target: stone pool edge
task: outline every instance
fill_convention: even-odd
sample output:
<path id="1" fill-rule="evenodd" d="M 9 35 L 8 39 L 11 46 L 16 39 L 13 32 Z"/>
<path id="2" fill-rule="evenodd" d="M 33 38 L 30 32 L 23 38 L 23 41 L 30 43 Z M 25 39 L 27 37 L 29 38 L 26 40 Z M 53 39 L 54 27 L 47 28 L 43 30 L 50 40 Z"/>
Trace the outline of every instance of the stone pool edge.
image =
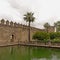
<path id="1" fill-rule="evenodd" d="M 1 47 L 13 46 L 19 45 L 20 47 L 20 45 L 23 46 L 28 46 L 37 47 L 41 47 L 52 48 L 60 48 L 60 46 L 56 46 L 50 45 L 42 45 L 38 44 L 40 45 L 36 44 L 32 44 L 28 43 L 29 44 L 23 43 L 18 43 L 20 44 L 16 43 L 11 43 L 7 44 L 0 44 L 0 48 Z"/>

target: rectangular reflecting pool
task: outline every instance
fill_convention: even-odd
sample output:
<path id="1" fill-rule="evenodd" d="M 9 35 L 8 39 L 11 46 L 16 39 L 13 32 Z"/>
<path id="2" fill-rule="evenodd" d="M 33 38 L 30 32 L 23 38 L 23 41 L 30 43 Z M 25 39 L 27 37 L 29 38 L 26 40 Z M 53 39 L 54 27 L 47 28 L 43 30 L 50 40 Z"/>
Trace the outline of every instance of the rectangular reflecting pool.
<path id="1" fill-rule="evenodd" d="M 0 60 L 60 60 L 60 49 L 46 48 L 40 47 L 36 47 L 22 46 L 10 46 L 8 47 L 0 47 Z"/>

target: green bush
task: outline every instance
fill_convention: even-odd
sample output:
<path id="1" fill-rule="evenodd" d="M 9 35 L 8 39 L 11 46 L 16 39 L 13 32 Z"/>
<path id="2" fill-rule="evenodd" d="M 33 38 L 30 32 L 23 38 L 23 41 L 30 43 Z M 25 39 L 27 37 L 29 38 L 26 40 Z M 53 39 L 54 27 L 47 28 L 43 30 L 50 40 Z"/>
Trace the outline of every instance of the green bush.
<path id="1" fill-rule="evenodd" d="M 60 32 L 56 32 L 56 38 L 59 39 L 60 39 Z"/>
<path id="2" fill-rule="evenodd" d="M 49 33 L 50 40 L 52 40 L 56 38 L 56 33 L 54 32 L 50 32 L 52 33 Z"/>
<path id="3" fill-rule="evenodd" d="M 33 35 L 33 39 L 34 39 L 37 40 L 35 39 L 40 40 L 45 40 L 49 39 L 49 36 L 47 32 L 37 32 Z"/>
<path id="4" fill-rule="evenodd" d="M 49 33 L 49 35 L 51 40 L 56 39 L 60 39 L 60 32 L 53 32 Z"/>
<path id="5" fill-rule="evenodd" d="M 50 42 L 54 42 L 58 43 L 59 42 L 60 44 L 60 39 L 55 39 Z"/>
<path id="6" fill-rule="evenodd" d="M 43 32 L 38 32 L 34 33 L 32 38 L 35 40 L 39 40 L 43 42 L 48 42 L 50 40 L 52 42 L 60 42 L 60 32 L 49 32 L 51 33 Z"/>

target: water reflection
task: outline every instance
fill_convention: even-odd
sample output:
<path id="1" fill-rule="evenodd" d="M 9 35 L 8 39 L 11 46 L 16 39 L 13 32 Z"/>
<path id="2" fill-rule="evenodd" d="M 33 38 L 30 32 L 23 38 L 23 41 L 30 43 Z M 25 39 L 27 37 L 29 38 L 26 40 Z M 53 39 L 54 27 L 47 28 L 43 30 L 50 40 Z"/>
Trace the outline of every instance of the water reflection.
<path id="1" fill-rule="evenodd" d="M 12 56 L 13 53 L 13 46 L 10 46 L 10 52 Z"/>
<path id="2" fill-rule="evenodd" d="M 30 60 L 59 60 L 60 60 L 60 58 L 58 59 L 57 56 L 53 55 L 51 59 L 45 58 L 34 58 Z"/>
<path id="3" fill-rule="evenodd" d="M 59 59 L 57 55 L 52 55 L 52 57 L 50 58 L 33 58 L 30 60 L 60 60 L 60 57 Z"/>
<path id="4" fill-rule="evenodd" d="M 30 60 L 46 60 L 46 58 L 38 58 L 40 59 L 36 58 L 34 58 Z"/>
<path id="5" fill-rule="evenodd" d="M 44 48 L 40 47 L 42 48 L 38 47 L 33 47 L 19 46 L 20 47 L 16 46 L 12 46 L 8 47 L 1 47 L 0 50 L 0 60 L 60 60 L 60 49 L 49 49 L 51 48 L 47 49 L 49 48 Z"/>

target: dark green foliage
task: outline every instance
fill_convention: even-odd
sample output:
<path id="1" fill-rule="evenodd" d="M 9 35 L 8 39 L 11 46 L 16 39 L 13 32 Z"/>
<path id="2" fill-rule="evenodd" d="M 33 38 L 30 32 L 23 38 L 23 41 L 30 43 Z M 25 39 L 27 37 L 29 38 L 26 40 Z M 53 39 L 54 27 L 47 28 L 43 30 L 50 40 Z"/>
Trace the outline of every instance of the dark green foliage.
<path id="1" fill-rule="evenodd" d="M 39 40 L 45 42 L 49 42 L 47 41 L 51 40 L 51 42 L 60 42 L 60 32 L 49 32 L 51 33 L 43 32 L 36 32 L 33 36 L 34 41 L 35 40 Z"/>
<path id="2" fill-rule="evenodd" d="M 56 37 L 56 33 L 55 32 L 51 32 L 50 34 L 49 32 L 50 39 L 55 39 Z"/>
<path id="3" fill-rule="evenodd" d="M 37 32 L 33 35 L 33 39 L 41 40 L 45 40 L 50 38 L 49 37 L 48 33 L 44 32 Z"/>
<path id="4" fill-rule="evenodd" d="M 51 42 L 60 42 L 60 32 L 53 32 L 49 33 L 50 38 Z"/>
<path id="5" fill-rule="evenodd" d="M 56 38 L 60 38 L 60 32 L 57 32 L 56 34 Z"/>
<path id="6" fill-rule="evenodd" d="M 53 32 L 49 33 L 50 35 L 50 39 L 60 39 L 60 32 Z"/>
<path id="7" fill-rule="evenodd" d="M 34 22 L 35 18 L 33 15 L 35 14 L 31 12 L 27 12 L 24 16 L 24 20 L 27 22 Z"/>

